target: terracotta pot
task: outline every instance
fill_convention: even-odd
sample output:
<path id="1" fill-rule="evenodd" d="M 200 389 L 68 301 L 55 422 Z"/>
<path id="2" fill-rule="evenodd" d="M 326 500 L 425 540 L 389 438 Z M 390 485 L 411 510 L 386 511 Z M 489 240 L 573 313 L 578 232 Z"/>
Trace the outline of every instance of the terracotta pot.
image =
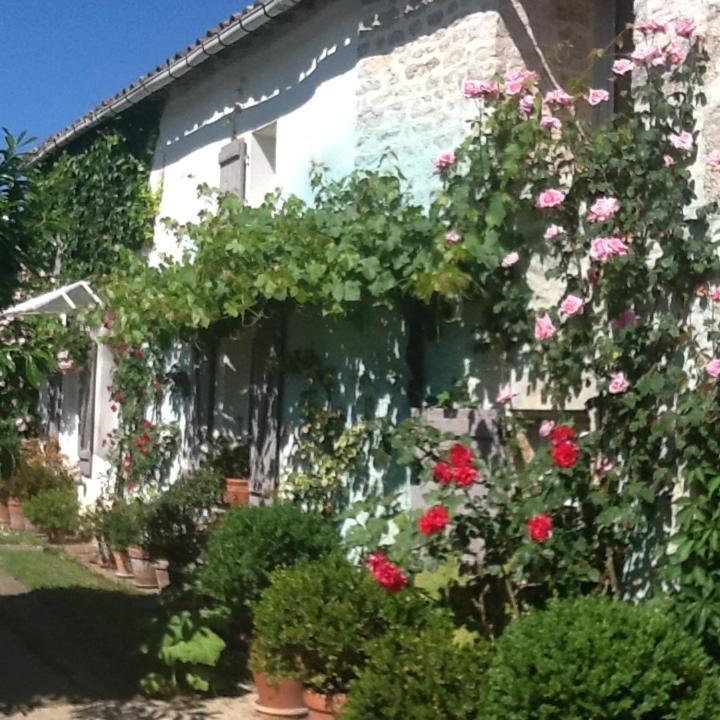
<path id="1" fill-rule="evenodd" d="M 247 506 L 250 504 L 250 495 L 249 482 L 247 479 L 225 478 L 226 488 L 225 500 L 228 505 Z"/>
<path id="2" fill-rule="evenodd" d="M 306 688 L 303 693 L 303 699 L 309 710 L 308 720 L 331 720 L 341 717 L 342 713 L 342 709 L 346 701 L 346 694 L 341 694 L 327 695 L 318 693 L 310 689 Z"/>
<path id="3" fill-rule="evenodd" d="M 0 528 L 10 528 L 10 515 L 8 506 L 6 502 L 0 502 Z"/>
<path id="4" fill-rule="evenodd" d="M 7 503 L 8 507 L 10 522 L 10 528 L 14 530 L 24 530 L 26 526 L 26 523 L 24 515 L 22 511 L 22 502 L 17 498 L 9 498 Z"/>
<path id="5" fill-rule="evenodd" d="M 123 578 L 132 578 L 133 576 L 129 555 L 127 549 L 122 549 L 120 550 L 112 550 L 112 555 L 116 569 L 114 574 L 118 577 Z"/>
<path id="6" fill-rule="evenodd" d="M 303 700 L 303 685 L 300 681 L 281 679 L 271 682 L 265 674 L 253 672 L 253 677 L 257 690 L 258 698 L 255 704 L 256 711 L 262 714 L 278 717 L 305 717 L 308 712 Z"/>
<path id="7" fill-rule="evenodd" d="M 156 582 L 159 589 L 162 590 L 170 585 L 170 579 L 169 562 L 166 560 L 157 560 L 153 562 L 156 578 Z"/>
<path id="8" fill-rule="evenodd" d="M 133 582 L 136 587 L 141 588 L 158 588 L 157 579 L 154 567 L 149 554 L 146 550 L 138 547 L 130 547 L 128 550 L 133 576 Z"/>

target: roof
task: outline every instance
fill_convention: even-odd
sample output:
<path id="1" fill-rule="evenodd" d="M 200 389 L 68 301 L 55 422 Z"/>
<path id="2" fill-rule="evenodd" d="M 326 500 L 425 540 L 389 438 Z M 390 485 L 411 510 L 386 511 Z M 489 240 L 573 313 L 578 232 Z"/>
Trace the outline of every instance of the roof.
<path id="1" fill-rule="evenodd" d="M 106 99 L 68 126 L 48 138 L 33 151 L 32 165 L 39 162 L 105 120 L 116 117 L 145 99 L 153 95 L 196 68 L 208 59 L 235 44 L 278 16 L 300 4 L 304 0 L 257 0 L 240 12 L 232 15 L 217 26 L 212 28 L 183 51 L 177 53 L 149 72 L 145 74 L 110 98 Z"/>

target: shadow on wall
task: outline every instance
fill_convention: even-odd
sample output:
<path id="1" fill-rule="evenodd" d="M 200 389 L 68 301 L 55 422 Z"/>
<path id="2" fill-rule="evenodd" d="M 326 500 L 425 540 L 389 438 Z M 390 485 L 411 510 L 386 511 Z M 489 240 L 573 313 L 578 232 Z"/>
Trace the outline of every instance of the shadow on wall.
<path id="1" fill-rule="evenodd" d="M 0 713 L 7 715 L 54 701 L 74 703 L 102 700 L 127 700 L 137 695 L 139 681 L 146 669 L 138 649 L 144 637 L 144 628 L 157 603 L 156 597 L 132 595 L 126 593 L 77 587 L 36 590 L 17 595 L 0 595 Z M 136 718 L 156 717 L 137 713 Z"/>

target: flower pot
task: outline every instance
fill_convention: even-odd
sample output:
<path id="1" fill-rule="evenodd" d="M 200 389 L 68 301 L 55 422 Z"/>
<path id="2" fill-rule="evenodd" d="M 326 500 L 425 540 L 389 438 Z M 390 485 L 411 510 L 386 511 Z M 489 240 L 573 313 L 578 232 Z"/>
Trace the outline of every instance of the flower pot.
<path id="1" fill-rule="evenodd" d="M 325 695 L 306 688 L 303 693 L 303 699 L 309 710 L 308 720 L 331 720 L 341 717 L 343 707 L 346 701 L 346 694 Z"/>
<path id="2" fill-rule="evenodd" d="M 10 528 L 10 515 L 8 506 L 6 502 L 2 501 L 0 504 L 0 529 L 6 528 Z"/>
<path id="3" fill-rule="evenodd" d="M 249 482 L 247 479 L 225 478 L 226 488 L 225 500 L 228 505 L 247 506 L 250 504 L 250 495 Z"/>
<path id="4" fill-rule="evenodd" d="M 130 547 L 128 550 L 133 576 L 133 584 L 139 588 L 150 588 L 154 589 L 158 587 L 155 569 L 151 560 L 150 555 L 146 550 L 138 547 Z"/>
<path id="5" fill-rule="evenodd" d="M 122 549 L 120 550 L 113 550 L 112 554 L 114 562 L 116 568 L 115 575 L 120 578 L 132 578 L 133 576 L 128 550 Z"/>
<path id="6" fill-rule="evenodd" d="M 159 589 L 162 590 L 170 585 L 170 579 L 169 562 L 166 560 L 157 560 L 153 562 L 156 578 L 156 582 Z"/>
<path id="7" fill-rule="evenodd" d="M 264 673 L 253 672 L 253 677 L 256 687 L 258 698 L 255 704 L 255 710 L 259 713 L 266 715 L 278 717 L 305 717 L 308 712 L 303 700 L 303 685 L 300 681 L 285 679 L 279 679 L 271 682 Z"/>
<path id="8" fill-rule="evenodd" d="M 10 526 L 11 530 L 24 530 L 26 526 L 25 519 L 22 509 L 22 502 L 17 498 L 9 498 L 7 503 L 8 507 Z"/>

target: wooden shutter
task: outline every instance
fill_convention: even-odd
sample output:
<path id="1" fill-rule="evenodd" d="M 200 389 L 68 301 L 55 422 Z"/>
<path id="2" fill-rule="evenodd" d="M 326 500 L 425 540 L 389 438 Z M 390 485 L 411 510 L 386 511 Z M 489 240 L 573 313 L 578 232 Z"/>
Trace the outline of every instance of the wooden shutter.
<path id="1" fill-rule="evenodd" d="M 285 329 L 284 308 L 264 320 L 258 328 L 253 340 L 251 370 L 250 418 L 251 422 L 250 482 L 254 499 L 269 497 L 277 485 L 279 470 L 279 445 L 281 390 L 280 360 L 283 350 L 283 338 Z"/>
<path id="2" fill-rule="evenodd" d="M 94 436 L 95 385 L 97 360 L 97 346 L 93 344 L 88 356 L 85 366 L 81 371 L 79 379 L 79 443 L 78 452 L 80 473 L 86 477 L 92 477 L 92 463 Z"/>
<path id="3" fill-rule="evenodd" d="M 223 192 L 232 192 L 238 195 L 241 199 L 245 200 L 246 172 L 246 157 L 247 155 L 246 144 L 243 140 L 235 139 L 226 145 L 221 149 L 219 154 L 220 174 L 220 190 Z"/>

